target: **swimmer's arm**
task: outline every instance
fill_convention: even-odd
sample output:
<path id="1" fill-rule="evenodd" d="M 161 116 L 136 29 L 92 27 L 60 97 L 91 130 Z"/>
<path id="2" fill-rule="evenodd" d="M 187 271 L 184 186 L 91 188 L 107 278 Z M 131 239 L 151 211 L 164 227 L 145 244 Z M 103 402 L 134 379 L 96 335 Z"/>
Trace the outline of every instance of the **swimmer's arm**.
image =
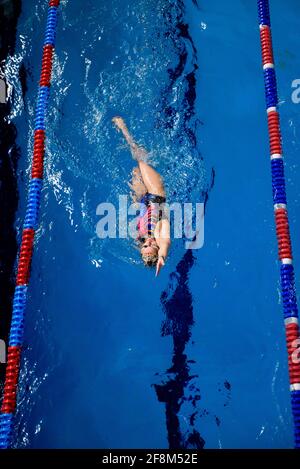
<path id="1" fill-rule="evenodd" d="M 169 220 L 168 215 L 167 213 L 163 213 L 163 215 L 162 219 L 158 222 L 157 227 L 157 233 L 155 233 L 157 240 L 159 247 L 161 242 L 162 244 L 165 240 L 166 241 L 170 244 L 170 224 Z"/>
<path id="2" fill-rule="evenodd" d="M 170 245 L 170 239 L 157 239 L 157 242 L 159 246 L 158 256 L 158 260 L 156 266 L 156 275 L 157 277 L 162 267 L 165 266 L 165 262 L 167 257 Z"/>
<path id="3" fill-rule="evenodd" d="M 170 239 L 161 239 L 159 240 L 158 241 L 159 249 L 158 254 L 159 256 L 163 256 L 165 260 L 167 258 L 170 247 L 171 242 Z"/>
<path id="4" fill-rule="evenodd" d="M 165 261 L 168 255 L 169 250 L 171 242 L 170 235 L 170 224 L 168 219 L 167 218 L 163 218 L 160 223 L 159 237 L 157 239 L 157 243 L 159 247 L 158 256 L 159 256 L 157 264 L 156 275 L 156 277 L 159 273 L 161 269 L 165 264 Z"/>

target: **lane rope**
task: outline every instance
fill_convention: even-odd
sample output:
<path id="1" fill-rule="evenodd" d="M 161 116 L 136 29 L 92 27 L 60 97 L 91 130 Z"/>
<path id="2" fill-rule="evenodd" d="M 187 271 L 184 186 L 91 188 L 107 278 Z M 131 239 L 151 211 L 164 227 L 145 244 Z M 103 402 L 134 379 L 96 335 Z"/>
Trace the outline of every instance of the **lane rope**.
<path id="1" fill-rule="evenodd" d="M 269 0 L 258 0 L 259 23 L 265 91 L 271 162 L 272 186 L 276 231 L 279 259 L 281 263 L 280 270 L 281 290 L 288 355 L 288 359 L 292 412 L 294 422 L 295 438 L 295 447 L 300 449 L 300 364 L 299 349 L 300 341 L 299 334 L 298 311 L 296 295 L 293 262 L 287 206 L 281 136 L 279 114 L 277 107 L 278 101 L 276 75 L 274 63 L 269 6 Z"/>
<path id="2" fill-rule="evenodd" d="M 19 378 L 21 353 L 24 331 L 24 319 L 28 287 L 35 234 L 38 224 L 38 218 L 43 180 L 43 172 L 45 148 L 45 121 L 50 87 L 57 21 L 58 9 L 60 0 L 49 0 L 48 5 L 48 10 L 44 44 L 43 48 L 42 63 L 37 101 L 35 118 L 34 137 L 31 171 L 27 201 L 27 205 L 17 266 L 16 284 L 13 302 L 12 315 L 7 356 L 6 372 L 2 403 L 0 413 L 0 449 L 9 448 L 12 443 L 14 423 L 14 418 L 17 402 L 17 390 Z"/>

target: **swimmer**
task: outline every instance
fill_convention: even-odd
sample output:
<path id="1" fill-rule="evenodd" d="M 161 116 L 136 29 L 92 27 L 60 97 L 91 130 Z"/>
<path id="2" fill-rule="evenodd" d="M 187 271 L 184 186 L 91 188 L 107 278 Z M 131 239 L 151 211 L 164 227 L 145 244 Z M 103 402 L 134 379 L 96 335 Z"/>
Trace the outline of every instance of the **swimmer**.
<path id="1" fill-rule="evenodd" d="M 156 277 L 164 265 L 168 254 L 171 242 L 170 237 L 170 226 L 169 219 L 164 209 L 166 198 L 163 181 L 161 177 L 148 163 L 148 155 L 147 151 L 136 143 L 130 134 L 124 120 L 120 117 L 114 117 L 112 120 L 118 130 L 121 131 L 130 148 L 132 156 L 137 162 L 138 166 L 133 169 L 132 176 L 131 186 L 133 200 L 141 204 L 140 214 L 137 226 L 138 235 L 137 238 L 138 247 L 145 266 L 156 267 Z"/>

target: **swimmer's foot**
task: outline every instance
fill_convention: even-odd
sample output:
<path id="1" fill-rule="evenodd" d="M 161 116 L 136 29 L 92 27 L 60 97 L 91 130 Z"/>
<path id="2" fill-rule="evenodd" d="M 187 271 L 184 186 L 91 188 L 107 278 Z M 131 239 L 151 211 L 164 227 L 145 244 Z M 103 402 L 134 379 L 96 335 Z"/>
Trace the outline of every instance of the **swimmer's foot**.
<path id="1" fill-rule="evenodd" d="M 118 131 L 123 131 L 123 132 L 127 130 L 126 124 L 125 123 L 122 117 L 118 116 L 116 116 L 112 118 L 112 122 L 113 122 L 115 126 Z"/>
<path id="2" fill-rule="evenodd" d="M 126 139 L 126 137 L 127 133 L 128 135 L 128 130 L 126 125 L 124 119 L 122 119 L 122 117 L 117 116 L 112 118 L 112 121 L 115 126 L 115 127 L 118 132 L 122 132 L 122 133 Z"/>

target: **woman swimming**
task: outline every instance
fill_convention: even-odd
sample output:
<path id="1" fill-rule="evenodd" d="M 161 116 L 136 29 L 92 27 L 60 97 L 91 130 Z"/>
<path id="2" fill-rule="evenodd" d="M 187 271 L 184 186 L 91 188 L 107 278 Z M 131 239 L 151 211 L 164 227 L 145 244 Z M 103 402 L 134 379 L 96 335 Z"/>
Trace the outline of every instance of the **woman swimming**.
<path id="1" fill-rule="evenodd" d="M 161 177 L 147 162 L 148 153 L 144 148 L 138 145 L 130 134 L 124 120 L 120 117 L 114 117 L 112 120 L 117 129 L 121 131 L 129 146 L 133 157 L 138 162 L 138 167 L 133 169 L 132 180 L 130 186 L 132 190 L 134 202 L 140 202 L 141 206 L 137 228 L 138 232 L 137 241 L 140 252 L 145 265 L 151 267 L 156 265 L 156 277 L 164 265 L 167 257 L 170 245 L 170 225 L 168 217 L 164 209 L 166 198 L 163 182 Z"/>

